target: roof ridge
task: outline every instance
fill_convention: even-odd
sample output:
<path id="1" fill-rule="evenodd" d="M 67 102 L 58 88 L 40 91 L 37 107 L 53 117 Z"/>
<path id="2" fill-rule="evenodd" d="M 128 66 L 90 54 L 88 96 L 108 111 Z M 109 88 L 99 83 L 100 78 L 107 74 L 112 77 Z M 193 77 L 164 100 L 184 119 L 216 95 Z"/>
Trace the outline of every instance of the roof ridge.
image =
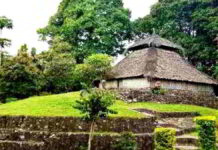
<path id="1" fill-rule="evenodd" d="M 145 59 L 145 64 L 146 64 L 144 68 L 144 76 L 153 77 L 154 77 L 157 67 L 157 62 L 158 50 L 155 48 L 154 47 L 147 49 L 148 53 L 147 51 L 147 55 L 146 53 L 148 59 L 146 61 Z M 146 72 L 147 70 L 149 70 L 149 73 L 148 71 L 146 76 Z"/>

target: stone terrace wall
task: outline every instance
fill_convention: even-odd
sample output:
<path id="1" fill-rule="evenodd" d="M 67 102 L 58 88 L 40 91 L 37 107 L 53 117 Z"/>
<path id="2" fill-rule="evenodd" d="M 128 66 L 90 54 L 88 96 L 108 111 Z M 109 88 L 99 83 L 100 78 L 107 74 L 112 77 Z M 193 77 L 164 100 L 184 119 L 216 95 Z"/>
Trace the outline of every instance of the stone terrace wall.
<path id="1" fill-rule="evenodd" d="M 31 133 L 14 132 L 12 135 L 7 137 L 8 140 L 19 141 L 23 142 L 21 141 L 28 140 L 35 141 L 35 143 L 40 142 L 40 144 L 31 145 L 23 143 L 24 144 L 13 143 L 13 145 L 10 143 L 4 143 L 0 142 L 0 144 L 1 150 L 12 150 L 11 147 L 14 150 L 80 150 L 80 147 L 84 147 L 87 146 L 88 140 L 88 134 L 80 133 L 74 134 L 76 133 L 63 133 L 65 132 L 60 133 L 38 132 L 40 133 L 35 132 Z M 97 134 L 99 135 L 94 135 L 94 137 L 92 141 L 92 150 L 114 150 L 113 145 L 119 140 L 119 136 L 117 135 L 111 135 Z M 148 134 L 144 134 L 140 135 L 136 135 L 136 137 L 138 145 L 138 150 L 152 150 L 153 146 L 153 144 L 152 135 Z"/>
<path id="2" fill-rule="evenodd" d="M 3 150 L 83 150 L 78 147 L 82 146 L 86 146 L 88 142 L 88 135 L 90 128 L 90 124 L 84 121 L 79 118 L 67 117 L 31 117 L 19 116 L 15 117 L 7 116 L 0 116 L 0 149 Z M 116 134 L 110 132 L 122 133 L 120 132 L 132 132 L 136 134 L 137 141 L 138 145 L 138 150 L 153 150 L 152 133 L 156 126 L 156 118 L 153 117 L 149 118 L 143 118 L 139 119 L 129 118 L 111 118 L 104 120 L 98 121 L 95 128 L 95 132 L 99 132 L 97 135 L 96 133 L 92 142 L 92 150 L 113 150 L 112 144 L 113 146 L 117 141 L 120 135 Z"/>
<path id="3" fill-rule="evenodd" d="M 126 101 L 131 102 L 144 102 L 148 101 L 155 102 L 159 102 L 169 104 L 188 104 L 201 106 L 214 108 L 217 109 L 218 107 L 218 98 L 217 98 L 213 95 L 208 94 L 204 93 L 196 93 L 188 91 L 181 91 L 177 90 L 173 91 L 174 90 L 169 91 L 163 95 L 156 95 L 150 92 L 151 91 L 141 90 L 120 90 L 119 93 L 120 94 L 120 98 Z"/>
<path id="4" fill-rule="evenodd" d="M 29 130 L 36 131 L 43 131 L 64 132 L 89 132 L 90 130 L 90 122 L 87 122 L 79 118 L 67 117 L 30 117 L 20 116 L 16 117 L 6 116 L 1 116 L 0 119 L 0 128 L 13 128 Z M 155 122 L 156 118 L 154 117 L 151 117 L 147 118 L 111 118 L 104 120 L 100 120 L 96 122 L 96 125 L 95 130 L 99 132 L 119 132 L 117 133 L 123 132 L 144 133 L 152 133 L 154 129 L 155 125 Z"/>

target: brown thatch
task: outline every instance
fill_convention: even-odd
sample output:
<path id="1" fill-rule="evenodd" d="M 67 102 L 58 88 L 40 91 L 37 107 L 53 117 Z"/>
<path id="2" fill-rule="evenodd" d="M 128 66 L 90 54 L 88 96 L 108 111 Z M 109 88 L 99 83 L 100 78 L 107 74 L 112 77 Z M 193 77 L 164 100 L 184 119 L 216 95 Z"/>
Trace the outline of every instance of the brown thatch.
<path id="1" fill-rule="evenodd" d="M 130 50 L 139 50 L 139 49 L 151 47 L 162 48 L 170 50 L 182 50 L 184 49 L 180 46 L 171 42 L 170 41 L 160 37 L 161 36 L 155 35 L 150 35 L 152 36 L 148 36 L 143 39 L 141 39 L 137 41 L 131 46 L 127 49 Z"/>
<path id="2" fill-rule="evenodd" d="M 163 50 L 164 49 L 154 48 L 146 48 L 148 49 L 144 49 L 133 52 L 118 64 L 114 67 L 108 75 L 108 80 L 115 79 L 121 79 L 137 77 L 146 77 L 158 79 L 172 80 L 177 81 L 182 81 L 198 83 L 207 84 L 217 84 L 217 82 L 205 74 L 199 71 L 187 62 L 178 54 L 176 52 Z"/>

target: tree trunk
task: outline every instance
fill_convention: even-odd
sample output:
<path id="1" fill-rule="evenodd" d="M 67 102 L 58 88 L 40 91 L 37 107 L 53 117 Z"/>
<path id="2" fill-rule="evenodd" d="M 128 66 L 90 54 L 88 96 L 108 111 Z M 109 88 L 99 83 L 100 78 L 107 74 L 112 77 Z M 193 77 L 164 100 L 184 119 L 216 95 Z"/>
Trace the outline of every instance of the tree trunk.
<path id="1" fill-rule="evenodd" d="M 88 150 L 91 150 L 91 144 L 93 136 L 94 128 L 94 123 L 96 122 L 92 121 L 89 135 L 88 148 Z"/>

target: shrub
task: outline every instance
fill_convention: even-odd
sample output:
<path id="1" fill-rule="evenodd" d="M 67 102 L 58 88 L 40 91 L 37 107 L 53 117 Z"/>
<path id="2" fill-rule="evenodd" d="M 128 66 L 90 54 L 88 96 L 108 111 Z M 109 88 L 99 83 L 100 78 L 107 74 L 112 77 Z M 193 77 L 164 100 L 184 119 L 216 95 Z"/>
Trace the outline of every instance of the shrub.
<path id="1" fill-rule="evenodd" d="M 208 116 L 206 117 L 197 117 L 196 120 L 197 128 L 197 132 L 199 137 L 201 150 L 216 150 L 216 117 Z"/>
<path id="2" fill-rule="evenodd" d="M 156 150 L 175 150 L 174 145 L 175 147 L 176 141 L 176 131 L 175 129 L 165 128 L 156 128 L 155 133 L 155 146 Z"/>
<path id="3" fill-rule="evenodd" d="M 76 101 L 76 106 L 72 106 L 76 109 L 77 109 L 84 115 L 85 119 L 92 122 L 91 124 L 89 137 L 88 146 L 88 150 L 91 150 L 91 142 L 93 137 L 94 127 L 95 121 L 102 118 L 108 117 L 109 114 L 115 114 L 116 112 L 108 108 L 114 104 L 116 99 L 116 95 L 113 93 L 109 91 L 100 90 L 92 89 L 86 89 L 86 95 L 84 92 L 80 95 L 82 96 L 80 100 Z"/>
<path id="4" fill-rule="evenodd" d="M 165 95 L 168 91 L 167 89 L 161 88 L 160 89 L 160 93 L 161 95 Z"/>
<path id="5" fill-rule="evenodd" d="M 109 113 L 117 113 L 112 110 L 108 108 L 114 104 L 116 99 L 116 95 L 112 92 L 104 90 L 91 89 L 87 89 L 87 94 L 82 94 L 81 100 L 76 101 L 77 105 L 73 107 L 81 111 L 81 113 L 83 113 L 85 118 L 88 120 L 95 120 L 103 117 L 107 117 Z"/>
<path id="6" fill-rule="evenodd" d="M 131 133 L 123 133 L 120 137 L 117 142 L 113 147 L 115 150 L 136 150 L 137 148 L 137 144 L 135 136 Z"/>
<path id="7" fill-rule="evenodd" d="M 152 88 L 151 90 L 153 94 L 158 95 L 165 95 L 168 91 L 168 90 L 161 87 L 154 87 L 156 88 Z"/>
<path id="8" fill-rule="evenodd" d="M 88 85 L 89 86 L 91 86 L 94 80 L 99 80 L 103 79 L 103 77 L 107 71 L 111 68 L 112 58 L 113 57 L 103 54 L 94 54 L 88 57 L 88 58 L 84 60 L 84 64 L 80 64 L 76 65 L 76 67 L 73 72 L 73 77 L 77 83 L 77 87 L 82 87 L 81 83 L 84 83 Z"/>

